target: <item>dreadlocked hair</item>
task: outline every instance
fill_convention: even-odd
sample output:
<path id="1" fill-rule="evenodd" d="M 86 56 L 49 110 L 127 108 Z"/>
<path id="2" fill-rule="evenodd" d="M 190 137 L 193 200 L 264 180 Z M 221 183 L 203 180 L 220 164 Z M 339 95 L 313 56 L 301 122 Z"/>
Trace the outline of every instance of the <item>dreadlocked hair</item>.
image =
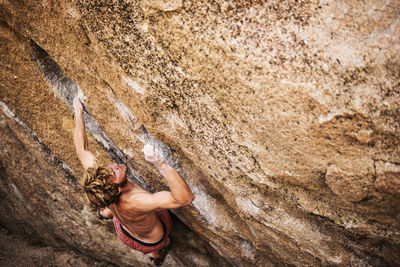
<path id="1" fill-rule="evenodd" d="M 99 166 L 97 160 L 94 165 L 86 170 L 84 175 L 84 179 L 82 180 L 81 185 L 85 193 L 88 203 L 94 208 L 102 208 L 106 207 L 111 204 L 116 202 L 118 198 L 118 185 L 115 185 L 112 180 L 112 174 L 111 170 L 103 166 Z"/>

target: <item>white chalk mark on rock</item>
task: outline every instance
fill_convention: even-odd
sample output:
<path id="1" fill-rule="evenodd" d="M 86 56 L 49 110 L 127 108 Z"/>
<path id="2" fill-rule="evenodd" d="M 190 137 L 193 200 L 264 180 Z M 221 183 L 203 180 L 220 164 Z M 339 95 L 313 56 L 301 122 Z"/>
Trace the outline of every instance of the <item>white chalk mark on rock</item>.
<path id="1" fill-rule="evenodd" d="M 251 215 L 256 218 L 258 217 L 261 211 L 261 209 L 255 206 L 251 201 L 251 200 L 240 197 L 239 197 L 235 199 L 235 201 L 237 205 L 240 210 Z"/>
<path id="2" fill-rule="evenodd" d="M 139 85 L 138 83 L 129 78 L 125 77 L 123 77 L 123 79 L 128 86 L 133 89 L 138 93 L 142 95 L 145 93 L 145 92 L 144 88 Z"/>
<path id="3" fill-rule="evenodd" d="M 31 213 L 33 210 L 32 206 L 29 203 L 23 196 L 17 187 L 14 183 L 12 183 L 10 184 L 14 192 L 14 193 L 26 207 Z"/>

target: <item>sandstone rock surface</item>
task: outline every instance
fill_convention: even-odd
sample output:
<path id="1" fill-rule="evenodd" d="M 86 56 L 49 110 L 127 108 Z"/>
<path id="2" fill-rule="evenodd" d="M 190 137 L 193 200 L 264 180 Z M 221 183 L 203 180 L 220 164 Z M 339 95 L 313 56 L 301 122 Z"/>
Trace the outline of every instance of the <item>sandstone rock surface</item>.
<path id="1" fill-rule="evenodd" d="M 72 145 L 73 116 L 72 99 L 79 94 L 85 101 L 85 117 L 91 150 L 103 161 L 127 164 L 130 178 L 151 191 L 166 189 L 166 183 L 154 168 L 145 161 L 141 151 L 145 143 L 156 145 L 185 178 L 197 197 L 191 206 L 174 211 L 176 224 L 173 236 L 176 243 L 166 264 L 176 266 L 268 266 L 293 265 L 302 266 L 339 265 L 374 266 L 399 265 L 400 236 L 400 4 L 397 0 L 377 1 L 290 0 L 256 1 L 186 1 L 164 0 L 122 1 L 0 0 L 0 225 L 8 230 L 56 247 L 67 247 L 97 259 L 123 266 L 144 266 L 151 263 L 146 257 L 125 247 L 114 234 L 111 222 L 101 222 L 85 204 L 77 185 L 83 171 Z"/>

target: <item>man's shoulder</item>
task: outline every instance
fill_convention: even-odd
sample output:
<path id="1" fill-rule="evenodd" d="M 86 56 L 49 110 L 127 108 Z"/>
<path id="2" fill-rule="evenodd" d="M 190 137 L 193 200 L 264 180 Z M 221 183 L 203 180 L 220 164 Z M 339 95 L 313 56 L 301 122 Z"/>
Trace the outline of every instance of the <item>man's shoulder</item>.
<path id="1" fill-rule="evenodd" d="M 150 199 L 151 195 L 152 194 L 146 191 L 132 191 L 124 194 L 121 194 L 119 203 L 120 203 L 121 208 L 125 210 L 131 210 L 139 212 L 141 211 L 141 205 L 146 204 Z"/>

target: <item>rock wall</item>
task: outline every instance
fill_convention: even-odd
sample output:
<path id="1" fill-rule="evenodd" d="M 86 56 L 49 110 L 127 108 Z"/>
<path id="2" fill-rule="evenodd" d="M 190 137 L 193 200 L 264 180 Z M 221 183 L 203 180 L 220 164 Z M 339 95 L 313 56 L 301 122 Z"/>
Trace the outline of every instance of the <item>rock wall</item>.
<path id="1" fill-rule="evenodd" d="M 193 205 L 175 211 L 174 248 L 166 263 L 175 266 L 252 266 L 295 265 L 300 266 L 339 265 L 380 266 L 400 264 L 400 39 L 400 3 L 394 0 L 378 1 L 296 1 L 182 1 L 177 0 L 109 1 L 52 1 L 2 0 L 1 4 L 0 31 L 1 82 L 0 87 L 0 149 L 1 186 L 0 223 L 4 228 L 57 247 L 68 247 L 95 258 L 119 265 L 145 265 L 150 263 L 147 258 L 124 247 L 113 232 L 112 223 L 99 221 L 83 200 L 77 182 L 83 171 L 74 152 L 72 141 L 73 122 L 72 99 L 79 94 L 85 101 L 85 116 L 90 148 L 103 161 L 125 163 L 129 168 L 129 177 L 151 192 L 165 188 L 166 183 L 153 167 L 144 160 L 140 150 L 145 143 L 155 143 L 162 149 L 169 162 L 180 171 L 196 195 Z"/>

